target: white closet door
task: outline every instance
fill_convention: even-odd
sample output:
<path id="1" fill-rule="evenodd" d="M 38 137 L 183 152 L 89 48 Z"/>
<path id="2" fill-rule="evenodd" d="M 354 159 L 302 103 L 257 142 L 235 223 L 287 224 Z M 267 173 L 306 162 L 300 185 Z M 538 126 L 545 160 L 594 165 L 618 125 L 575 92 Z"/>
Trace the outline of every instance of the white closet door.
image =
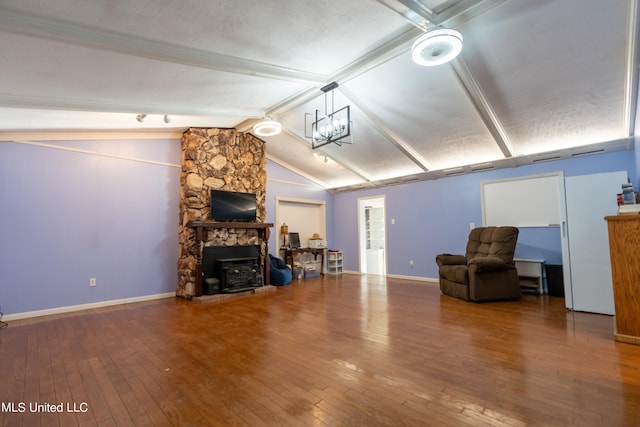
<path id="1" fill-rule="evenodd" d="M 621 192 L 621 185 L 627 182 L 627 171 L 569 177 L 565 177 L 565 184 L 570 261 L 573 310 L 614 315 L 614 307 L 607 226 L 604 216 L 615 215 L 617 211 L 616 195 Z"/>

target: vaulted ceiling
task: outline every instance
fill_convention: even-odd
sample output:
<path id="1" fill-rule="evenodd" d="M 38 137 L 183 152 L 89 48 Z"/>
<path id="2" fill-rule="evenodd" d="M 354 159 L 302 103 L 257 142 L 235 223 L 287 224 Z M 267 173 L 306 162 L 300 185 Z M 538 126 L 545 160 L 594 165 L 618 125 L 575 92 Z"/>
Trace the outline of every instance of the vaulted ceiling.
<path id="1" fill-rule="evenodd" d="M 265 139 L 269 158 L 334 191 L 372 187 L 613 150 L 630 150 L 636 127 L 638 72 L 637 0 L 315 0 L 311 1 L 253 0 L 0 0 L 0 141 L 64 133 L 88 131 L 181 131 L 189 127 L 231 127 L 250 132 L 254 123 L 267 115 L 283 124 L 283 133 Z M 305 114 L 324 110 L 325 94 L 319 89 L 332 81 L 340 85 L 333 93 L 336 109 L 350 104 L 353 127 L 352 144 L 330 144 L 313 151 L 305 129 Z M 452 62 L 434 68 L 413 64 L 410 51 L 413 41 L 434 25 L 455 28 L 464 36 L 464 51 Z M 142 124 L 135 119 L 139 113 L 148 115 Z"/>

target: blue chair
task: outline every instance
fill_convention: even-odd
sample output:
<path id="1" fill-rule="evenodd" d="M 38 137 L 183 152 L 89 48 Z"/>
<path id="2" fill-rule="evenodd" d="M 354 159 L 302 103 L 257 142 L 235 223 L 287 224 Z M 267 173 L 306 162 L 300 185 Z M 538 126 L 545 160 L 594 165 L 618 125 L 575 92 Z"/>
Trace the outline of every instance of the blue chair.
<path id="1" fill-rule="evenodd" d="M 291 270 L 284 261 L 270 254 L 269 253 L 270 267 L 270 285 L 280 286 L 285 285 L 291 283 L 292 279 L 292 272 Z"/>

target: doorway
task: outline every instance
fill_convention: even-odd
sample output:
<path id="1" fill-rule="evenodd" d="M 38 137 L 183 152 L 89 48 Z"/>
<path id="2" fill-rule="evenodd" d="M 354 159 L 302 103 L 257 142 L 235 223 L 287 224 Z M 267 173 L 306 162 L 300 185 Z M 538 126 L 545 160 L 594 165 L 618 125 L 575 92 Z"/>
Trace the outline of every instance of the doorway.
<path id="1" fill-rule="evenodd" d="M 360 269 L 361 273 L 366 274 L 386 275 L 387 270 L 386 253 L 386 221 L 385 196 L 375 196 L 377 197 L 361 198 L 358 199 L 359 239 L 359 249 Z"/>
<path id="2" fill-rule="evenodd" d="M 275 234 L 275 239 L 269 242 L 275 250 L 280 248 L 285 243 L 284 236 L 279 234 L 280 226 L 286 224 L 290 232 L 298 232 L 302 247 L 307 247 L 309 239 L 317 232 L 323 239 L 327 239 L 326 230 L 326 202 L 322 200 L 313 200 L 284 197 L 276 197 L 276 222 L 278 233 Z"/>

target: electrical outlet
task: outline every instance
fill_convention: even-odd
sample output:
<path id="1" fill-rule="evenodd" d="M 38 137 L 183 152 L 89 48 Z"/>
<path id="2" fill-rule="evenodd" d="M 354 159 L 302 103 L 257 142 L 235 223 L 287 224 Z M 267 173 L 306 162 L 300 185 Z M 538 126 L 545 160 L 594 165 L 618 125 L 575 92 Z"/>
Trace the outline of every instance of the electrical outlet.
<path id="1" fill-rule="evenodd" d="M 475 227 L 475 223 L 471 222 L 470 225 L 470 230 L 473 230 Z"/>
<path id="2" fill-rule="evenodd" d="M 410 260 L 409 263 L 410 267 L 414 267 L 414 260 Z"/>
<path id="3" fill-rule="evenodd" d="M 89 286 L 91 287 L 95 287 L 97 283 L 96 282 L 96 278 L 90 278 L 89 281 Z"/>

